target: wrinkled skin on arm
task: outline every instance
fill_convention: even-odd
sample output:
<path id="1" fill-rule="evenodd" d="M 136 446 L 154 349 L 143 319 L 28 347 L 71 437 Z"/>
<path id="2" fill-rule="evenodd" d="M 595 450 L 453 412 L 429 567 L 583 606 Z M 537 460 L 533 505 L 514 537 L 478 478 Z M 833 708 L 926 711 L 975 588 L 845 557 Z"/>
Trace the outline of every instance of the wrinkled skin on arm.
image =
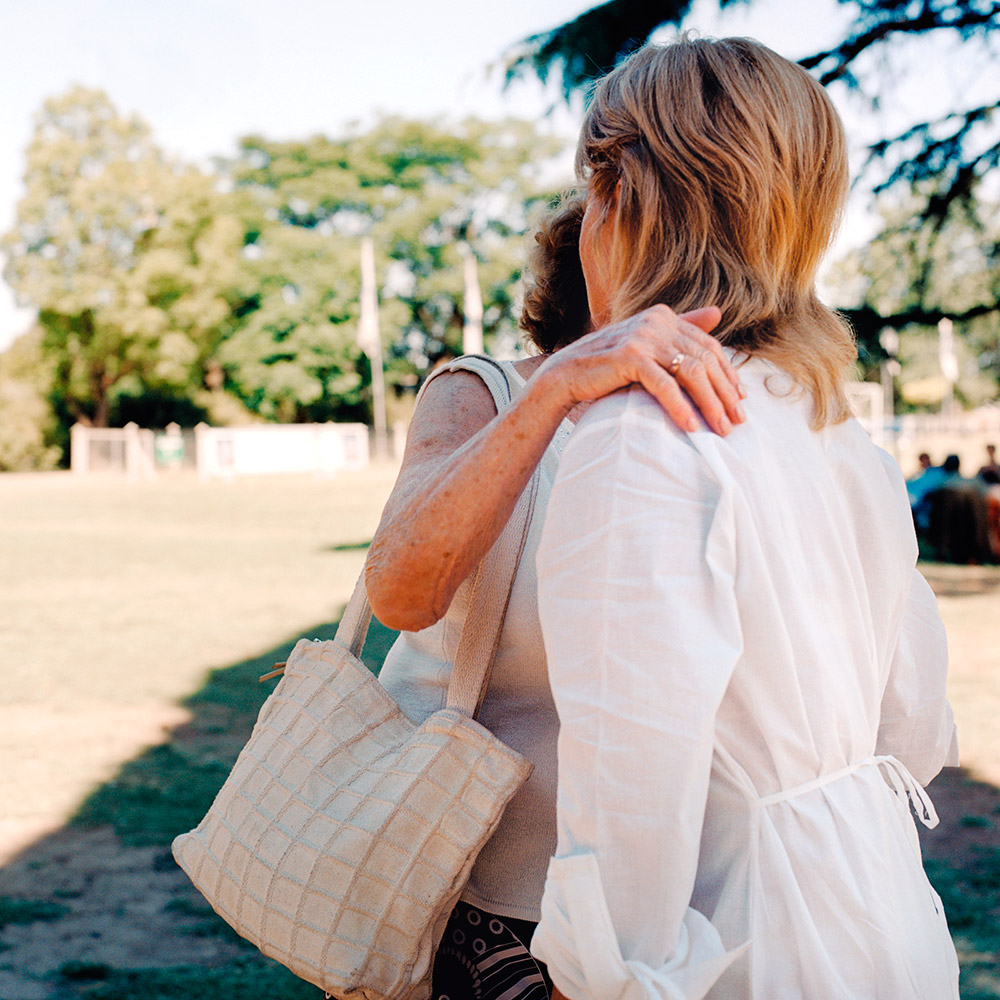
<path id="1" fill-rule="evenodd" d="M 370 549 L 365 579 L 373 612 L 387 627 L 412 631 L 428 627 L 444 615 L 456 591 L 501 533 L 519 496 L 562 420 L 576 417 L 589 402 L 631 384 L 642 384 L 680 427 L 693 430 L 700 426 L 697 410 L 717 433 L 726 434 L 743 419 L 738 378 L 722 347 L 708 332 L 719 322 L 720 312 L 713 307 L 680 316 L 659 304 L 621 322 L 604 327 L 547 356 L 521 362 L 520 372 L 529 378 L 525 390 L 512 405 L 498 415 L 487 387 L 472 373 L 454 372 L 437 377 L 427 388 L 411 424 L 402 467 Z M 684 359 L 673 373 L 667 371 L 679 353 Z"/>

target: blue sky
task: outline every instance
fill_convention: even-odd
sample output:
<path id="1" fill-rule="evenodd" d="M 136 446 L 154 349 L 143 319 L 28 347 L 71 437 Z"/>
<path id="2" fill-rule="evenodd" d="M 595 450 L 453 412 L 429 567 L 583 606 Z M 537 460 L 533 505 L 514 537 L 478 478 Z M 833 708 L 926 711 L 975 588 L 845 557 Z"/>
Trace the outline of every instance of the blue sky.
<path id="1" fill-rule="evenodd" d="M 497 4 L 461 0 L 174 0 L 169 4 L 147 0 L 0 0 L 0 80 L 3 84 L 0 121 L 0 230 L 12 223 L 33 116 L 45 99 L 77 83 L 104 88 L 122 111 L 139 113 L 151 126 L 160 145 L 193 161 L 230 152 L 237 137 L 254 131 L 278 139 L 335 131 L 349 121 L 370 119 L 379 111 L 415 116 L 541 116 L 555 96 L 531 81 L 501 93 L 500 74 L 487 70 L 517 39 L 572 17 L 586 6 L 586 0 L 509 0 Z M 696 0 L 688 25 L 708 34 L 749 34 L 794 59 L 834 41 L 850 12 L 833 0 L 761 0 L 733 6 L 724 18 L 718 15 L 715 0 Z M 902 120 L 925 105 L 934 62 L 922 63 L 923 83 L 901 80 L 900 92 L 879 116 Z M 9 290 L 0 282 L 0 350 L 27 326 L 30 316 L 14 309 Z M 563 111 L 551 119 L 550 127 L 572 137 L 576 115 Z M 950 77 L 945 91 L 960 90 L 963 80 Z M 942 85 L 932 88 L 934 100 L 946 100 Z M 852 108 L 840 103 L 851 131 Z"/>

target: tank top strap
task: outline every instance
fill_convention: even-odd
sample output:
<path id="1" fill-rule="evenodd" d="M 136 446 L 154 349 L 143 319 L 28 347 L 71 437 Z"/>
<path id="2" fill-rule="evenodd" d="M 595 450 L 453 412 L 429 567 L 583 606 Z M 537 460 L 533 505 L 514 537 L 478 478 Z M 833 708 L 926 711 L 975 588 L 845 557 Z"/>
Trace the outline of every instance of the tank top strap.
<path id="1" fill-rule="evenodd" d="M 516 371 L 512 363 L 499 361 L 484 355 L 475 354 L 462 356 L 440 366 L 431 373 L 425 381 L 417 397 L 418 403 L 431 380 L 446 372 L 467 371 L 478 376 L 488 388 L 498 411 L 509 405 L 515 392 L 523 388 L 525 381 Z"/>

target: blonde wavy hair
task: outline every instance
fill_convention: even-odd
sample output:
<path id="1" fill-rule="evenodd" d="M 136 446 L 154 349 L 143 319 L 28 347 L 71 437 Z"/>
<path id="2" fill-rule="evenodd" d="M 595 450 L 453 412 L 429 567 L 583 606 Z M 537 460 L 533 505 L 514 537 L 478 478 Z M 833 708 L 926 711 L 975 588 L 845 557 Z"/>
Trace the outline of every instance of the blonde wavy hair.
<path id="1" fill-rule="evenodd" d="M 715 303 L 723 315 L 714 335 L 727 346 L 772 360 L 814 396 L 813 427 L 838 422 L 851 415 L 844 388 L 857 351 L 848 323 L 820 302 L 815 291 L 816 270 L 838 227 L 848 191 L 847 150 L 842 124 L 823 88 L 801 68 L 756 41 L 741 38 L 705 39 L 684 36 L 670 45 L 646 45 L 598 83 L 583 125 L 576 158 L 577 173 L 606 214 L 617 201 L 615 257 L 618 266 L 610 320 L 621 319 L 659 302 L 680 312 Z"/>

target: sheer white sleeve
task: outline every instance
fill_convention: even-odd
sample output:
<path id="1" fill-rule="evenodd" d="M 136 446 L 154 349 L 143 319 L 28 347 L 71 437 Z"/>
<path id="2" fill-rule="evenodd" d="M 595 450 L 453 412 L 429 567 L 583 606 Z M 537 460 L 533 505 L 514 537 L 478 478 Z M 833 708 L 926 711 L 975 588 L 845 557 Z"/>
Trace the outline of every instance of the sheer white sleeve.
<path id="1" fill-rule="evenodd" d="M 903 617 L 900 635 L 882 700 L 876 753 L 891 754 L 901 760 L 921 784 L 927 785 L 943 766 L 958 766 L 958 748 L 952 711 L 946 697 L 946 678 L 948 658 L 946 634 L 938 612 L 936 598 L 923 576 L 914 569 Z"/>
<path id="2" fill-rule="evenodd" d="M 573 1000 L 702 998 L 741 949 L 728 953 L 707 918 L 690 908 L 713 753 L 715 715 L 741 651 L 741 632 L 734 594 L 735 558 L 730 501 L 688 439 L 674 430 L 645 395 L 634 392 L 611 400 L 587 416 L 564 452 L 538 555 L 540 613 L 552 687 L 560 718 L 557 853 L 550 865 L 533 951 L 548 964 L 555 983 Z"/>

